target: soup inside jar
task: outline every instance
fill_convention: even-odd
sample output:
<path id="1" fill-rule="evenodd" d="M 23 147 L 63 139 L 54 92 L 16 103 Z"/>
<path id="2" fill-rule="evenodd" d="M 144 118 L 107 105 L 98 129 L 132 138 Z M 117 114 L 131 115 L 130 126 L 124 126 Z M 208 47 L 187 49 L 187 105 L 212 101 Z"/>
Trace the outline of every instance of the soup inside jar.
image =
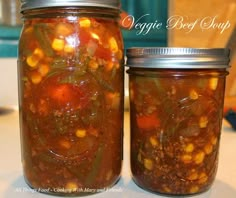
<path id="1" fill-rule="evenodd" d="M 129 87 L 130 91 L 131 127 L 131 168 L 134 181 L 140 186 L 144 188 L 155 192 L 167 194 L 182 195 L 199 193 L 207 190 L 213 182 L 217 171 L 219 143 L 221 127 L 225 80 L 224 76 L 225 72 L 221 70 L 181 70 L 141 69 L 133 68 L 128 70 L 130 81 Z"/>
<path id="2" fill-rule="evenodd" d="M 26 181 L 31 186 L 40 190 L 58 194 L 71 193 L 93 193 L 114 184 L 119 177 L 121 169 L 122 151 L 123 109 L 123 45 L 118 24 L 115 20 L 104 18 L 73 16 L 46 18 L 32 18 L 26 20 L 20 41 L 19 52 L 20 112 L 22 151 L 22 158 Z"/>

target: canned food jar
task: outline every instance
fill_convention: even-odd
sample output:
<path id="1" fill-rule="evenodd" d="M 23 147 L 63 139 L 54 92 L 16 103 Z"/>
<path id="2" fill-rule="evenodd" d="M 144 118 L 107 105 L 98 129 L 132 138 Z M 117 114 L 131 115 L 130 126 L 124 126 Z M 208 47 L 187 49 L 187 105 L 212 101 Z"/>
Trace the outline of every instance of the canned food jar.
<path id="1" fill-rule="evenodd" d="M 122 162 L 123 112 L 124 75 L 123 62 L 123 42 L 118 23 L 120 8 L 120 0 L 106 0 L 102 1 L 96 0 L 22 0 L 21 10 L 24 23 L 19 45 L 18 66 L 20 123 L 21 131 L 22 161 L 25 179 L 29 186 L 41 192 L 60 195 L 76 195 L 100 192 L 116 183 L 120 177 Z"/>
<path id="2" fill-rule="evenodd" d="M 224 98 L 225 78 L 228 73 L 229 53 L 228 49 L 203 49 L 181 48 L 132 48 L 127 50 L 127 62 L 129 78 L 130 108 L 131 132 L 131 167 L 133 179 L 136 184 L 144 189 L 158 193 L 174 195 L 189 195 L 203 192 L 209 189 L 215 178 L 217 170 Z"/>

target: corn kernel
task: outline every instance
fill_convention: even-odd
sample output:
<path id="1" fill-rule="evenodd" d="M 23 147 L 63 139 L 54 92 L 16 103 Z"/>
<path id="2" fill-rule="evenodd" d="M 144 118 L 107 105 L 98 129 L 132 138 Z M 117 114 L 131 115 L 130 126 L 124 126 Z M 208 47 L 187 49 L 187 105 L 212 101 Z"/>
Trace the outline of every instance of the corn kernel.
<path id="1" fill-rule="evenodd" d="M 108 181 L 112 178 L 113 172 L 112 170 L 109 170 L 106 175 L 106 180 Z"/>
<path id="2" fill-rule="evenodd" d="M 212 145 L 216 145 L 217 141 L 217 138 L 215 136 L 211 137 L 211 140 L 210 140 L 212 144 Z"/>
<path id="3" fill-rule="evenodd" d="M 199 191 L 199 187 L 197 186 L 192 186 L 189 191 L 189 193 L 197 193 Z"/>
<path id="4" fill-rule="evenodd" d="M 97 40 L 101 39 L 100 38 L 96 33 L 91 32 L 91 37 Z"/>
<path id="5" fill-rule="evenodd" d="M 122 50 L 119 49 L 117 53 L 117 57 L 119 61 L 120 60 L 123 58 L 123 54 Z"/>
<path id="6" fill-rule="evenodd" d="M 71 147 L 71 145 L 69 141 L 65 140 L 61 140 L 59 143 L 61 147 L 65 148 L 66 149 L 70 149 Z"/>
<path id="7" fill-rule="evenodd" d="M 207 177 L 206 173 L 205 172 L 201 172 L 203 173 L 200 173 L 199 178 Z"/>
<path id="8" fill-rule="evenodd" d="M 43 77 L 47 75 L 50 69 L 48 65 L 46 64 L 40 64 L 38 70 L 38 71 L 42 76 Z"/>
<path id="9" fill-rule="evenodd" d="M 64 37 L 68 36 L 73 33 L 73 26 L 71 24 L 67 23 L 59 23 L 56 27 L 56 35 L 62 37 L 60 36 Z"/>
<path id="10" fill-rule="evenodd" d="M 164 192 L 169 193 L 171 193 L 171 189 L 165 185 L 162 186 L 164 187 L 162 187 Z"/>
<path id="11" fill-rule="evenodd" d="M 189 153 L 193 152 L 194 148 L 194 145 L 191 143 L 189 143 L 189 145 L 188 143 L 184 149 L 185 152 Z"/>
<path id="12" fill-rule="evenodd" d="M 30 27 L 26 28 L 24 32 L 25 34 L 32 33 L 34 29 L 31 25 Z"/>
<path id="13" fill-rule="evenodd" d="M 208 123 L 208 118 L 205 116 L 201 116 L 199 122 L 199 127 L 202 128 L 206 128 Z"/>
<path id="14" fill-rule="evenodd" d="M 63 50 L 65 45 L 65 41 L 63 39 L 59 39 L 55 38 L 52 43 L 52 48 L 56 51 L 62 51 Z"/>
<path id="15" fill-rule="evenodd" d="M 114 53 L 118 52 L 119 48 L 118 49 L 118 45 L 114 37 L 109 38 L 109 42 L 108 40 L 109 44 L 110 50 Z"/>
<path id="16" fill-rule="evenodd" d="M 146 159 L 148 158 L 144 159 L 144 167 L 148 170 L 152 170 L 153 168 L 153 161 L 150 159 Z"/>
<path id="17" fill-rule="evenodd" d="M 158 145 L 158 141 L 156 137 L 152 136 L 149 138 L 149 140 L 150 142 L 153 147 L 159 146 Z"/>
<path id="18" fill-rule="evenodd" d="M 193 89 L 192 89 L 189 94 L 190 99 L 195 100 L 197 100 L 199 96 L 197 92 Z"/>
<path id="19" fill-rule="evenodd" d="M 39 58 L 40 59 L 42 59 L 44 57 L 44 53 L 42 49 L 38 48 L 36 48 L 33 53 L 33 54 Z"/>
<path id="20" fill-rule="evenodd" d="M 118 63 L 114 63 L 115 68 L 118 69 L 120 68 L 120 64 Z"/>
<path id="21" fill-rule="evenodd" d="M 78 129 L 76 132 L 76 136 L 79 138 L 84 138 L 86 135 L 86 130 L 82 129 Z"/>
<path id="22" fill-rule="evenodd" d="M 46 101 L 47 100 L 41 99 L 40 99 L 38 107 L 38 111 L 40 115 L 44 115 L 44 116 L 48 115 L 48 105 Z"/>
<path id="23" fill-rule="evenodd" d="M 29 108 L 32 113 L 36 113 L 36 108 L 34 104 L 32 102 L 29 106 Z"/>
<path id="24" fill-rule="evenodd" d="M 213 148 L 212 144 L 208 144 L 204 146 L 204 150 L 206 154 L 210 154 L 213 150 Z"/>
<path id="25" fill-rule="evenodd" d="M 84 17 L 85 18 L 81 18 L 80 17 L 79 22 L 80 27 L 85 28 L 89 28 L 91 25 L 91 21 L 89 19 Z"/>
<path id="26" fill-rule="evenodd" d="M 201 164 L 203 161 L 205 157 L 205 153 L 202 151 L 200 151 L 200 152 L 196 154 L 194 158 L 194 162 L 197 164 Z"/>
<path id="27" fill-rule="evenodd" d="M 76 50 L 75 49 L 72 45 L 66 44 L 64 47 L 64 52 L 68 53 L 72 53 Z"/>
<path id="28" fill-rule="evenodd" d="M 130 101 L 134 101 L 134 92 L 133 88 L 130 87 L 129 91 L 129 95 Z"/>
<path id="29" fill-rule="evenodd" d="M 31 80 L 33 84 L 39 84 L 41 82 L 42 78 L 42 76 L 37 72 L 33 73 L 31 76 Z"/>
<path id="30" fill-rule="evenodd" d="M 119 108 L 120 104 L 120 94 L 116 92 L 112 93 L 114 92 L 108 92 L 108 94 L 107 92 L 105 96 L 106 98 L 106 102 L 112 109 L 116 109 Z"/>
<path id="31" fill-rule="evenodd" d="M 91 59 L 89 62 L 89 67 L 94 70 L 96 70 L 99 66 L 99 65 L 95 60 Z"/>
<path id="32" fill-rule="evenodd" d="M 187 154 L 184 154 L 181 158 L 182 161 L 186 164 L 191 163 L 192 159 L 192 156 Z"/>
<path id="33" fill-rule="evenodd" d="M 111 71 L 113 69 L 114 63 L 112 61 L 108 61 L 106 65 L 105 66 L 106 71 Z"/>
<path id="34" fill-rule="evenodd" d="M 198 183 L 201 184 L 206 183 L 208 179 L 208 177 L 204 172 L 200 174 L 199 177 Z"/>
<path id="35" fill-rule="evenodd" d="M 218 83 L 218 78 L 213 78 L 215 77 L 211 78 L 209 82 L 209 86 L 211 90 L 216 90 Z"/>
<path id="36" fill-rule="evenodd" d="M 137 158 L 140 163 L 142 163 L 142 155 L 139 151 Z"/>
<path id="37" fill-rule="evenodd" d="M 36 55 L 32 55 L 27 57 L 26 61 L 28 65 L 29 66 L 33 68 L 36 67 L 40 60 L 39 57 L 35 56 Z"/>
<path id="38" fill-rule="evenodd" d="M 78 190 L 78 185 L 74 182 L 68 182 L 65 187 L 65 190 L 72 192 L 74 192 Z"/>
<path id="39" fill-rule="evenodd" d="M 187 177 L 189 181 L 190 179 L 191 181 L 199 179 L 198 178 L 198 173 L 197 172 L 193 172 Z"/>
<path id="40" fill-rule="evenodd" d="M 91 127 L 90 126 L 87 132 L 91 135 L 97 137 L 98 137 L 99 133 L 99 130 L 95 128 Z"/>

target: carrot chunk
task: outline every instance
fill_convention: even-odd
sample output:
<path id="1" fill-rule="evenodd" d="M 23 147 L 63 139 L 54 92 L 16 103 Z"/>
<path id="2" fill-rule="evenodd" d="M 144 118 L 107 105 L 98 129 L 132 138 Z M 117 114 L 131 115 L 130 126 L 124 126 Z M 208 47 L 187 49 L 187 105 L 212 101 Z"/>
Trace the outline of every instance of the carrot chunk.
<path id="1" fill-rule="evenodd" d="M 157 115 L 158 114 L 154 112 L 154 113 L 147 115 L 141 115 L 137 116 L 136 120 L 137 122 L 138 127 L 141 129 L 147 130 L 151 130 L 159 127 L 160 125 L 160 121 Z"/>

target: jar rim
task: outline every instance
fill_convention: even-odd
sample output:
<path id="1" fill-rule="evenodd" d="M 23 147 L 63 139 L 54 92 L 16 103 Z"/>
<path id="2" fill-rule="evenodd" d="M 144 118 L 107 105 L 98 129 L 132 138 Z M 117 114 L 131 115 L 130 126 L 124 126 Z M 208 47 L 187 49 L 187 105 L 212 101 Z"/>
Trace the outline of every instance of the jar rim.
<path id="1" fill-rule="evenodd" d="M 127 60 L 126 66 L 130 67 L 145 68 L 158 68 L 189 69 L 203 69 L 228 68 L 230 60 L 229 58 L 230 50 L 226 48 L 193 48 L 171 47 L 136 47 L 134 48 L 129 48 L 126 50 Z"/>
<path id="2" fill-rule="evenodd" d="M 26 10 L 41 8 L 56 7 L 92 7 L 109 8 L 119 10 L 121 6 L 120 0 L 102 0 L 104 1 L 98 0 L 55 0 L 20 0 L 21 2 L 21 12 L 25 11 Z"/>

